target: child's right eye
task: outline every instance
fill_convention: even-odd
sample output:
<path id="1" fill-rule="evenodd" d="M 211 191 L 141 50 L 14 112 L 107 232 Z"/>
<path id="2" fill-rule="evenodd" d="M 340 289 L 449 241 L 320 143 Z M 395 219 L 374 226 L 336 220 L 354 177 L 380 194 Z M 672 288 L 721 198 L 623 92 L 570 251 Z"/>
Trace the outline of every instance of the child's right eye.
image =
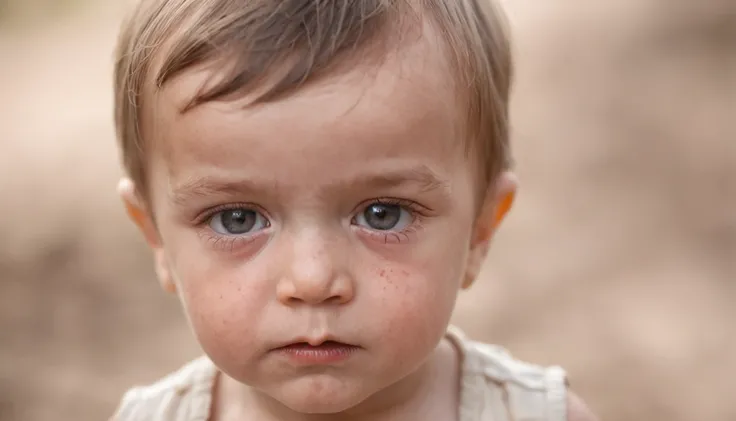
<path id="1" fill-rule="evenodd" d="M 249 234 L 257 232 L 270 226 L 268 219 L 259 212 L 252 209 L 244 208 L 234 208 L 220 211 L 214 214 L 209 221 L 209 225 L 212 230 L 221 235 L 232 236 L 236 236 Z"/>

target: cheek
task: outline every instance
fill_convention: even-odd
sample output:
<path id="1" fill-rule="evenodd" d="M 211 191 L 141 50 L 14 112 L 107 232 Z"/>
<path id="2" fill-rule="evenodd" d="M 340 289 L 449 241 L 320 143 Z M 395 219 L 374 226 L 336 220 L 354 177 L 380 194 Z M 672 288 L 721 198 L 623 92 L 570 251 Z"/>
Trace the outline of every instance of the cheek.
<path id="1" fill-rule="evenodd" d="M 226 371 L 241 369 L 240 365 L 249 359 L 248 354 L 258 351 L 257 340 L 259 336 L 258 327 L 265 312 L 264 308 L 270 300 L 272 290 L 259 274 L 258 268 L 253 264 L 243 263 L 239 265 L 214 260 L 201 250 L 193 247 L 193 252 L 181 251 L 172 260 L 172 272 L 175 276 L 179 294 L 187 317 L 197 339 L 209 357 Z"/>
<path id="2" fill-rule="evenodd" d="M 381 295 L 381 300 L 368 308 L 371 314 L 367 317 L 379 328 L 380 341 L 390 345 L 390 351 L 393 359 L 413 361 L 429 354 L 444 334 L 453 310 L 458 290 L 457 269 L 449 271 L 447 265 L 438 265 L 394 265 L 389 268 L 381 268 L 376 271 L 382 289 L 376 293 Z"/>
<path id="3" fill-rule="evenodd" d="M 375 283 L 368 283 L 373 289 L 371 297 L 381 297 L 366 305 L 367 317 L 381 329 L 375 333 L 393 346 L 395 354 L 392 358 L 403 359 L 416 358 L 434 348 L 445 332 L 451 316 L 467 262 L 470 230 L 461 228 L 470 226 L 470 218 L 456 213 L 453 217 L 437 223 L 423 233 L 423 237 L 416 246 L 395 253 L 390 257 L 383 257 L 374 263 L 368 272 Z"/>

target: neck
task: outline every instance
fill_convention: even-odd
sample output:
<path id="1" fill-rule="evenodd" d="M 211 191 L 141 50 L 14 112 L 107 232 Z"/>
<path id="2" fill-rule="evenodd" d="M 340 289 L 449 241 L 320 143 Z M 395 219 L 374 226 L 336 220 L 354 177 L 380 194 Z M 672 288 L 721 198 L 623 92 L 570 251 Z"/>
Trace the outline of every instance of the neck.
<path id="1" fill-rule="evenodd" d="M 261 392 L 223 376 L 223 380 L 230 385 L 223 384 L 222 389 L 230 389 L 221 391 L 220 407 L 230 412 L 236 406 L 241 408 L 235 410 L 239 415 L 232 419 L 243 419 L 240 415 L 258 413 L 257 419 L 287 421 L 334 421 L 348 419 L 352 421 L 390 421 L 408 419 L 431 419 L 439 406 L 453 408 L 452 416 L 456 415 L 457 402 L 459 389 L 458 360 L 455 348 L 444 339 L 424 364 L 409 375 L 388 387 L 378 392 L 359 404 L 343 412 L 328 414 L 307 414 L 295 412 L 271 397 Z M 214 417 L 219 421 L 230 421 L 230 416 Z M 448 395 L 452 400 L 446 405 L 438 402 L 448 400 Z"/>

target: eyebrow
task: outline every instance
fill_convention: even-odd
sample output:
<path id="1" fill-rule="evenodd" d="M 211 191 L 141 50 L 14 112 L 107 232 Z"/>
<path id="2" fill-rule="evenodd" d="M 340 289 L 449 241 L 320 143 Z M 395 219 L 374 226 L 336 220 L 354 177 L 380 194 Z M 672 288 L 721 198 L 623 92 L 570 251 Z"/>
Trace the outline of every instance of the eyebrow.
<path id="1" fill-rule="evenodd" d="M 380 171 L 362 174 L 347 180 L 340 180 L 330 184 L 329 188 L 346 189 L 357 188 L 386 189 L 395 188 L 407 185 L 416 185 L 423 193 L 438 190 L 449 191 L 449 183 L 438 176 L 435 172 L 425 165 L 420 165 L 407 169 L 392 171 Z M 268 191 L 272 192 L 278 188 L 278 183 L 273 180 L 262 180 L 244 179 L 239 181 L 223 179 L 218 177 L 205 176 L 191 180 L 176 186 L 170 190 L 170 200 L 177 205 L 182 205 L 194 199 L 207 197 L 215 195 L 227 196 L 248 195 L 258 195 Z"/>
<path id="2" fill-rule="evenodd" d="M 178 206 L 182 206 L 193 200 L 214 196 L 225 196 L 252 195 L 262 190 L 255 188 L 255 184 L 248 181 L 233 181 L 210 176 L 207 176 L 187 181 L 170 189 L 169 194 L 171 202 Z"/>
<path id="3" fill-rule="evenodd" d="M 361 175 L 350 181 L 348 185 L 377 188 L 389 188 L 398 187 L 405 184 L 415 184 L 421 188 L 423 192 L 442 189 L 448 189 L 449 183 L 441 179 L 435 172 L 425 165 L 420 165 L 406 170 L 377 172 Z"/>

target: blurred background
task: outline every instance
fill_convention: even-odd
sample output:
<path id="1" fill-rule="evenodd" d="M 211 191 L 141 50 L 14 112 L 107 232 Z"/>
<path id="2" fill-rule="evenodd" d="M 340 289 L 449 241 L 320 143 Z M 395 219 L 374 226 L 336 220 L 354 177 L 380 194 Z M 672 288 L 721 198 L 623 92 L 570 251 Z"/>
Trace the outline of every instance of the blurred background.
<path id="1" fill-rule="evenodd" d="M 542 363 L 558 363 L 568 368 L 573 386 L 604 420 L 736 421 L 736 143 L 736 3 L 732 0 L 505 0 L 513 27 L 518 68 L 513 104 L 514 144 L 522 190 L 513 213 L 500 231 L 482 279 L 460 298 L 454 321 L 474 337 L 506 346 L 520 357 Z M 199 353 L 174 298 L 159 291 L 145 246 L 125 217 L 113 190 L 120 174 L 111 118 L 111 60 L 116 31 L 126 5 L 122 0 L 0 0 L 0 421 L 97 420 L 108 418 L 126 387 L 156 379 Z"/>

